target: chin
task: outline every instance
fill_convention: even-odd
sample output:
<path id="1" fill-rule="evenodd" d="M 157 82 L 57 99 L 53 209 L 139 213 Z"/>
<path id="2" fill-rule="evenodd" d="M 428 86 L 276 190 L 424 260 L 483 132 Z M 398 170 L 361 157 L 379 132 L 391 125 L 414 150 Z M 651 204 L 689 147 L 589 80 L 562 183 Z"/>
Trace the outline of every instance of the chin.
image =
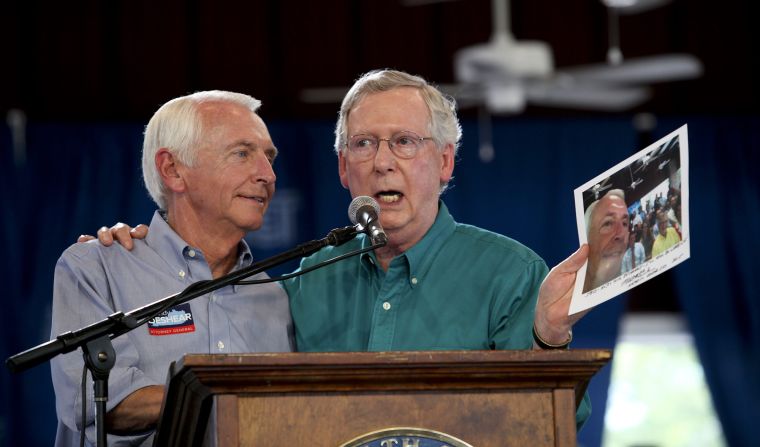
<path id="1" fill-rule="evenodd" d="M 255 223 L 257 224 L 252 224 L 245 227 L 244 228 L 246 232 L 257 231 L 262 227 L 262 223 Z"/>
<path id="2" fill-rule="evenodd" d="M 380 224 L 382 225 L 383 229 L 387 231 L 394 230 L 402 228 L 408 224 L 408 220 L 406 220 L 399 218 L 392 218 L 386 215 L 384 220 L 382 216 L 380 219 Z"/>
<path id="3" fill-rule="evenodd" d="M 246 232 L 259 230 L 262 226 L 264 221 L 263 220 L 263 216 L 258 216 L 254 217 L 249 217 L 242 219 L 237 220 L 237 226 Z"/>

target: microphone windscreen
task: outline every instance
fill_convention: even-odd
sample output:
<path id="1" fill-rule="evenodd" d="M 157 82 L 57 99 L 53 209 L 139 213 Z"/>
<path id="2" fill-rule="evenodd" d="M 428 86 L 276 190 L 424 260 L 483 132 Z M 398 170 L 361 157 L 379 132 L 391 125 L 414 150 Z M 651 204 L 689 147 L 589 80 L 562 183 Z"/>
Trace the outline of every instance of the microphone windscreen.
<path id="1" fill-rule="evenodd" d="M 352 200 L 348 209 L 348 216 L 352 224 L 357 224 L 357 211 L 361 208 L 365 206 L 371 206 L 379 217 L 380 211 L 379 205 L 374 198 L 367 196 L 358 196 Z"/>

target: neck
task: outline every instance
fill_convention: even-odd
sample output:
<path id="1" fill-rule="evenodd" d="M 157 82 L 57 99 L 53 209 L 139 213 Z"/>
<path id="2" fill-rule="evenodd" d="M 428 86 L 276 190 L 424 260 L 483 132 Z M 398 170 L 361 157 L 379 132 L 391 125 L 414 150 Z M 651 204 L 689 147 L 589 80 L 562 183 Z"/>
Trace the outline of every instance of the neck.
<path id="1" fill-rule="evenodd" d="M 379 264 L 386 272 L 392 260 L 396 257 L 402 254 L 416 245 L 432 227 L 433 222 L 430 222 L 429 225 L 424 225 L 425 231 L 418 234 L 409 234 L 404 232 L 404 228 L 397 230 L 386 230 L 386 234 L 388 238 L 388 242 L 386 246 L 375 250 L 375 254 Z"/>
<path id="2" fill-rule="evenodd" d="M 374 250 L 377 260 L 380 266 L 386 273 L 392 260 L 397 256 L 401 255 L 405 250 L 401 249 L 397 246 L 391 246 L 390 238 L 387 245 L 383 247 Z"/>
<path id="3" fill-rule="evenodd" d="M 245 233 L 238 231 L 221 231 L 218 227 L 201 225 L 194 213 L 180 213 L 170 207 L 167 213 L 167 223 L 186 243 L 202 251 L 211 271 L 213 278 L 218 278 L 230 272 L 237 262 L 239 244 Z"/>

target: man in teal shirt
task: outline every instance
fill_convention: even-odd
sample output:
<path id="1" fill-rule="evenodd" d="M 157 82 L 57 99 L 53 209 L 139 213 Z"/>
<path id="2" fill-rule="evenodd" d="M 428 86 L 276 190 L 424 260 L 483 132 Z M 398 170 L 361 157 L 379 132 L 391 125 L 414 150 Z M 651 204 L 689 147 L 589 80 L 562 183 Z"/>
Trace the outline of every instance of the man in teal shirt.
<path id="1" fill-rule="evenodd" d="M 389 69 L 367 73 L 359 79 L 344 97 L 334 135 L 341 184 L 354 196 L 370 196 L 380 204 L 380 222 L 388 237 L 387 245 L 372 252 L 286 281 L 284 286 L 289 295 L 298 351 L 366 351 L 464 349 L 519 349 L 568 347 L 571 326 L 581 315 L 567 316 L 576 271 L 588 256 L 586 246 L 549 273 L 544 261 L 531 250 L 511 239 L 476 227 L 456 223 L 439 197 L 451 180 L 461 133 L 454 102 L 421 78 Z M 301 262 L 302 269 L 370 243 L 365 235 L 343 246 L 327 248 Z M 586 395 L 576 415 L 579 426 L 589 416 L 590 406 Z"/>
<path id="2" fill-rule="evenodd" d="M 567 347 L 571 327 L 582 315 L 567 316 L 577 269 L 585 262 L 589 248 L 584 246 L 549 273 L 543 261 L 534 252 L 513 240 L 475 227 L 455 223 L 440 198 L 452 177 L 461 134 L 455 102 L 421 78 L 391 69 L 366 73 L 352 87 L 343 100 L 334 136 L 340 180 L 352 197 L 367 196 L 377 199 L 380 209 L 380 222 L 388 238 L 387 245 L 359 258 L 336 264 L 285 282 L 296 325 L 298 350 L 483 349 L 529 349 L 533 347 Z M 347 246 L 326 249 L 303 261 L 302 268 L 368 242 L 362 235 Z"/>

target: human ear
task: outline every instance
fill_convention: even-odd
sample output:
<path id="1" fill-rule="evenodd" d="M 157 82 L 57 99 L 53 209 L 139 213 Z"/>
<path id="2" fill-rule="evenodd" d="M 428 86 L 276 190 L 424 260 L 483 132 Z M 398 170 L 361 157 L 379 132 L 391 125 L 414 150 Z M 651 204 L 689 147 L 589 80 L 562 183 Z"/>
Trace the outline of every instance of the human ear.
<path id="1" fill-rule="evenodd" d="M 449 143 L 443 149 L 440 153 L 441 160 L 440 177 L 440 181 L 442 184 L 450 181 L 453 175 L 453 171 L 455 163 L 454 149 L 454 145 Z"/>
<path id="2" fill-rule="evenodd" d="M 345 189 L 349 188 L 348 180 L 347 165 L 347 160 L 341 149 L 338 153 L 339 173 L 340 181 L 342 185 Z"/>
<path id="3" fill-rule="evenodd" d="M 185 183 L 182 174 L 180 164 L 172 152 L 170 152 L 168 148 L 160 148 L 155 155 L 155 160 L 156 168 L 165 186 L 170 190 L 174 192 L 181 192 L 185 190 Z"/>

